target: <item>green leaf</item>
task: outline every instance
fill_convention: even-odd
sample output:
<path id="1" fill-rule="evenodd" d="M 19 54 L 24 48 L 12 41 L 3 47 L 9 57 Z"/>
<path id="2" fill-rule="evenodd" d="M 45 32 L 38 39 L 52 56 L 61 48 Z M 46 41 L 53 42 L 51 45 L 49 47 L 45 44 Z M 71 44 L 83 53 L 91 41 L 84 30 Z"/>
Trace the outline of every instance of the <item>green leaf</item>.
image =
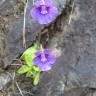
<path id="1" fill-rule="evenodd" d="M 19 68 L 18 73 L 22 74 L 26 73 L 26 77 L 29 77 L 33 79 L 34 80 L 33 83 L 35 85 L 37 85 L 39 81 L 40 77 L 39 79 L 40 75 L 40 69 L 32 63 L 32 60 L 35 56 L 34 52 L 35 53 L 38 49 L 38 44 L 36 43 L 35 42 L 34 46 L 31 47 L 26 50 L 25 51 L 20 58 L 22 60 L 23 60 L 24 65 L 23 65 Z"/>
<path id="2" fill-rule="evenodd" d="M 32 67 L 33 63 L 32 65 L 32 59 L 36 56 L 34 54 L 37 50 L 37 44 L 33 44 L 35 45 L 31 47 L 26 50 L 20 58 L 20 59 L 24 61 L 25 63 L 26 64 L 31 67 Z"/>
<path id="3" fill-rule="evenodd" d="M 25 64 L 26 64 L 31 67 L 33 66 L 32 59 L 35 57 L 33 53 L 32 55 L 31 51 L 29 54 L 27 53 L 24 58 L 25 60 L 24 59 Z"/>
<path id="4" fill-rule="evenodd" d="M 36 85 L 39 83 L 40 77 L 40 73 L 37 73 L 34 78 L 33 84 Z"/>
<path id="5" fill-rule="evenodd" d="M 35 66 L 33 66 L 34 71 L 36 71 L 40 72 L 40 71 L 39 67 Z"/>
<path id="6" fill-rule="evenodd" d="M 30 69 L 31 68 L 26 65 L 23 65 L 19 68 L 18 73 L 23 74 L 29 71 Z"/>
<path id="7" fill-rule="evenodd" d="M 26 77 L 31 77 L 32 79 L 34 75 L 34 71 L 33 73 L 31 69 L 30 72 L 29 70 L 26 74 Z"/>

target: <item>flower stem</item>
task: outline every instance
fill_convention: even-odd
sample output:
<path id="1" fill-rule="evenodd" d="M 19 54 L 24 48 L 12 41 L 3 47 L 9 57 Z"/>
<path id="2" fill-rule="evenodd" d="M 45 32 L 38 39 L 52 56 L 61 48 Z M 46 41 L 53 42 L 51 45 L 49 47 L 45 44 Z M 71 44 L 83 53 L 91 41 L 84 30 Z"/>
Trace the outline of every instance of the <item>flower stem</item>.
<path id="1" fill-rule="evenodd" d="M 32 4 L 33 3 L 34 6 L 35 0 L 33 0 Z"/>
<path id="2" fill-rule="evenodd" d="M 40 46 L 41 36 L 41 31 L 38 35 L 38 41 L 37 39 L 38 45 L 38 49 L 40 49 L 41 45 Z"/>
<path id="3" fill-rule="evenodd" d="M 40 48 L 42 52 L 41 55 L 41 61 L 43 62 L 47 60 L 43 51 L 43 48 L 41 43 Z"/>
<path id="4" fill-rule="evenodd" d="M 40 48 L 43 52 L 43 48 L 41 43 L 40 46 Z"/>

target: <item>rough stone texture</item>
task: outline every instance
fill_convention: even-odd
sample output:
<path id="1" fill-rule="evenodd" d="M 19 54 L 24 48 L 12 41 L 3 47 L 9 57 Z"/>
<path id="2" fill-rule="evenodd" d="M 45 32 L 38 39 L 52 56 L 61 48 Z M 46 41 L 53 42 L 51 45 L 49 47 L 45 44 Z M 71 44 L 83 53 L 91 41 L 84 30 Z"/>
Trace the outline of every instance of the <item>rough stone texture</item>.
<path id="1" fill-rule="evenodd" d="M 95 65 L 96 59 L 96 10 L 95 12 L 96 6 L 96 0 L 76 0 L 74 1 L 75 5 L 74 10 L 72 14 L 72 19 L 70 24 L 66 29 L 67 24 L 65 19 L 69 19 L 70 18 L 70 14 L 69 13 L 66 17 L 63 12 L 67 11 L 64 9 L 67 1 L 65 0 L 53 0 L 54 3 L 58 8 L 60 12 L 63 10 L 61 17 L 56 19 L 60 19 L 60 22 L 53 24 L 55 26 L 52 26 L 55 32 L 60 32 L 55 36 L 55 40 L 54 38 L 49 40 L 51 44 L 48 44 L 52 47 L 56 47 L 58 52 L 58 48 L 62 49 L 60 52 L 63 54 L 58 58 L 56 63 L 51 71 L 43 73 L 41 79 L 39 86 L 34 89 L 33 87 L 32 91 L 33 96 L 84 96 L 95 96 L 96 94 L 96 63 Z M 0 61 L 3 57 L 3 63 L 6 64 L 10 64 L 12 61 L 14 59 L 24 51 L 24 49 L 22 45 L 22 34 L 23 20 L 23 16 L 20 15 L 19 18 L 15 18 L 6 17 L 6 13 L 7 14 L 15 13 L 13 12 L 12 11 L 12 7 L 8 7 L 9 9 L 8 11 L 4 11 L 1 6 L 3 5 L 1 4 L 7 4 L 3 6 L 8 6 L 11 4 L 13 5 L 11 6 L 15 6 L 16 4 L 15 0 L 13 2 L 15 3 L 9 3 L 9 2 L 10 1 L 6 0 L 8 2 L 5 3 L 1 3 L 5 0 L 2 0 L 2 2 L 0 2 L 0 14 L 1 16 L 5 16 L 3 19 L 1 17 L 0 21 L 3 20 L 6 22 L 2 22 L 7 26 L 2 25 L 2 23 L 0 23 L 1 28 L 0 31 L 5 33 L 0 33 L 0 58 L 1 57 Z M 27 14 L 26 19 L 26 34 L 27 46 L 31 45 L 32 41 L 34 40 L 36 35 L 35 32 L 36 32 L 41 29 L 42 26 L 40 25 L 36 22 Z M 27 12 L 29 13 L 29 9 L 32 7 L 30 2 L 28 8 Z M 61 28 L 60 26 L 64 27 L 61 31 L 60 27 Z M 56 27 L 59 26 L 58 28 L 59 28 L 57 31 Z M 51 31 L 49 27 L 49 30 L 51 33 L 52 29 Z M 20 84 L 25 84 L 21 82 Z M 8 22 L 8 24 L 4 23 Z M 1 38 L 2 36 L 5 38 Z M 68 0 L 69 3 L 70 0 Z M 8 19 L 7 21 L 5 20 Z M 3 29 L 5 28 L 6 30 Z"/>
<path id="2" fill-rule="evenodd" d="M 0 90 L 1 90 L 13 79 L 6 73 L 1 73 L 0 76 Z"/>
<path id="3" fill-rule="evenodd" d="M 14 11 L 14 5 L 15 7 L 18 0 L 9 0 L 11 1 L 7 0 L 1 0 L 0 3 L 0 16 L 6 16 L 11 15 Z"/>
<path id="4" fill-rule="evenodd" d="M 20 18 L 12 24 L 9 25 L 9 30 L 6 36 L 5 41 L 5 47 L 6 45 L 4 52 L 5 55 L 3 59 L 3 63 L 6 64 L 11 64 L 12 60 L 16 58 L 18 56 L 24 51 L 23 42 L 22 34 L 23 34 L 22 30 L 23 26 L 23 17 Z M 27 47 L 31 45 L 33 40 L 35 39 L 36 33 L 35 34 L 36 30 L 38 30 L 40 27 L 40 25 L 33 21 L 33 25 L 32 22 L 31 17 L 29 20 L 29 18 L 25 21 L 27 21 L 26 24 L 26 39 Z"/>
<path id="5" fill-rule="evenodd" d="M 79 0 L 75 3 L 79 4 L 79 6 L 80 18 L 73 23 L 72 26 L 73 27 L 71 33 L 71 34 L 74 33 L 72 34 L 79 36 L 77 35 L 81 36 L 82 42 L 78 42 L 78 46 L 79 45 L 83 43 L 84 44 L 83 47 L 81 45 L 79 48 L 84 50 L 83 53 L 82 54 L 82 51 L 83 50 L 77 50 L 80 51 L 79 53 L 81 53 L 78 58 L 77 61 L 76 63 L 75 61 L 75 66 L 73 66 L 73 68 L 79 79 L 78 82 L 79 85 L 80 83 L 80 86 L 92 88 L 96 88 L 96 74 L 95 76 L 96 70 L 96 65 L 95 67 L 96 59 L 96 43 L 95 45 L 96 39 L 95 27 L 96 25 L 96 14 L 95 10 L 96 6 L 95 7 L 96 1 L 94 0 L 89 0 L 85 1 L 87 0 L 82 1 Z M 78 48 L 76 45 L 74 49 L 77 48 Z M 78 40 L 80 38 L 77 38 L 77 42 Z M 78 54 L 78 52 L 76 53 L 77 54 Z"/>
<path id="6" fill-rule="evenodd" d="M 66 91 L 64 96 L 77 96 L 78 95 L 78 96 L 92 96 L 92 95 L 89 95 L 89 94 L 91 94 L 92 92 L 91 90 L 87 89 L 86 88 L 84 89 L 84 88 L 74 88 L 66 92 Z M 88 95 L 87 95 L 88 94 Z"/>
<path id="7" fill-rule="evenodd" d="M 96 88 L 96 31 L 96 10 L 95 12 L 96 6 L 96 0 L 75 0 L 75 5 L 74 12 L 73 12 L 71 24 L 69 26 L 66 32 L 62 34 L 64 39 L 63 40 L 63 44 L 62 44 L 64 51 L 64 52 L 61 57 L 57 60 L 56 64 L 51 72 L 47 74 L 47 73 L 42 76 L 41 82 L 38 88 L 38 94 L 35 95 L 38 96 L 47 96 L 77 96 L 76 93 L 79 96 L 87 96 L 83 94 L 82 95 L 82 90 L 79 89 L 78 88 L 83 88 L 81 89 L 90 88 Z M 68 94 L 66 92 L 71 92 L 67 90 L 73 90 L 73 88 L 77 88 L 77 93 L 73 91 L 72 93 L 69 93 Z M 57 38 L 59 42 L 60 44 L 60 38 Z M 87 95 L 90 96 L 95 96 L 93 95 L 89 95 L 92 93 L 88 94 Z M 80 95 L 78 93 L 78 91 L 79 91 Z M 64 93 L 65 90 L 65 94 Z M 71 95 L 67 95 L 69 94 Z M 58 42 L 57 43 L 58 45 Z M 54 46 L 54 43 L 53 44 Z"/>
<path id="8" fill-rule="evenodd" d="M 4 46 L 5 34 L 4 36 L 5 32 L 4 34 L 5 29 L 4 20 L 3 21 L 1 17 L 0 20 L 0 64 L 1 64 L 1 59 L 2 61 L 1 57 L 2 58 L 4 54 Z M 2 21 L 3 23 L 4 24 L 1 23 Z M 0 65 L 0 66 L 1 66 L 1 65 Z"/>

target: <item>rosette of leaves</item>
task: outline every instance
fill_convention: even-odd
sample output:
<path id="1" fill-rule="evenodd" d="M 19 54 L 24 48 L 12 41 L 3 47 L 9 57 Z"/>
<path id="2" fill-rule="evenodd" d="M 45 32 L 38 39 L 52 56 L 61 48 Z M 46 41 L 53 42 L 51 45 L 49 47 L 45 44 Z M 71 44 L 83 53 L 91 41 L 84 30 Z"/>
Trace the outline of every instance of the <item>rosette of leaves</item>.
<path id="1" fill-rule="evenodd" d="M 20 58 L 22 60 L 23 64 L 18 70 L 18 73 L 23 74 L 25 74 L 27 78 L 28 77 L 29 77 L 33 79 L 33 84 L 36 85 L 39 83 L 40 75 L 40 71 L 39 67 L 35 66 L 32 62 L 32 60 L 35 56 L 34 53 L 38 50 L 37 45 L 38 44 L 33 44 L 35 45 L 31 47 L 26 50 L 25 51 Z"/>

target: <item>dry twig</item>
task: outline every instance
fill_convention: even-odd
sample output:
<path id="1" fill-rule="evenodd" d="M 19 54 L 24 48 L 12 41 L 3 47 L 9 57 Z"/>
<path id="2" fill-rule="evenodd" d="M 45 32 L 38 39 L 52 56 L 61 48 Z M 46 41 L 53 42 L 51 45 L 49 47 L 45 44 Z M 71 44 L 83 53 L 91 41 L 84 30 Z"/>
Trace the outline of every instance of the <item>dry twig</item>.
<path id="1" fill-rule="evenodd" d="M 11 73 L 7 72 L 7 73 L 12 79 L 12 89 L 15 95 L 15 89 L 14 85 L 15 83 L 21 95 L 22 96 L 24 96 L 21 89 L 20 88 L 18 84 L 15 80 L 15 70 L 13 76 Z"/>
<path id="2" fill-rule="evenodd" d="M 25 35 L 26 31 L 25 28 L 26 30 L 25 26 L 26 28 L 26 13 L 28 4 L 28 0 L 27 1 L 25 5 L 24 12 L 24 16 L 23 29 L 23 45 L 26 49 L 26 39 L 25 37 L 26 33 Z"/>
<path id="3" fill-rule="evenodd" d="M 70 15 L 68 24 L 70 25 L 72 19 L 72 15 L 74 7 L 75 0 L 74 0 L 72 4 L 72 9 Z"/>
<path id="4" fill-rule="evenodd" d="M 17 82 L 15 82 L 18 89 L 21 95 L 22 96 L 24 96 Z"/>

